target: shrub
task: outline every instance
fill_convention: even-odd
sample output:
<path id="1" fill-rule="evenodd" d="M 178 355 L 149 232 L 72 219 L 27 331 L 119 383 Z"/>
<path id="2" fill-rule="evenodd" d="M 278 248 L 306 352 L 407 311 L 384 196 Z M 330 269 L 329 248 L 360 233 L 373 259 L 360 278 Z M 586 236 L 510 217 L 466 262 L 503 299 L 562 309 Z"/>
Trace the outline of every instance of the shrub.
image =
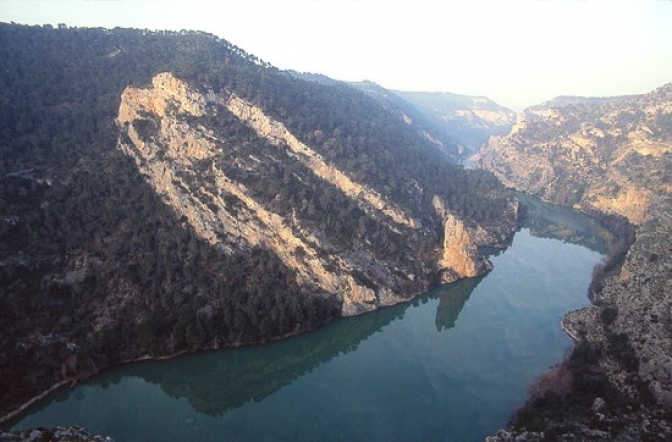
<path id="1" fill-rule="evenodd" d="M 540 376 L 536 383 L 529 390 L 528 395 L 530 401 L 534 401 L 547 398 L 550 394 L 558 398 L 563 399 L 572 392 L 573 380 L 573 374 L 567 363 L 563 363 L 549 370 Z"/>

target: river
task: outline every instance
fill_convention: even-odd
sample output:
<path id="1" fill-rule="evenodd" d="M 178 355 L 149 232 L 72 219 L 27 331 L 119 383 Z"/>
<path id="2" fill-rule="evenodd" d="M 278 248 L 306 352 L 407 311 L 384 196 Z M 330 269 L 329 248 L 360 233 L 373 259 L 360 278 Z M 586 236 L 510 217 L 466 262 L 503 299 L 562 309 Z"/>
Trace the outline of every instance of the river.
<path id="1" fill-rule="evenodd" d="M 477 441 L 505 425 L 513 410 L 524 402 L 530 384 L 547 369 L 560 361 L 573 343 L 560 329 L 560 319 L 567 311 L 585 306 L 592 268 L 606 252 L 605 232 L 594 222 L 573 212 L 528 200 L 531 215 L 508 249 L 490 255 L 495 269 L 483 277 L 439 286 L 409 304 L 384 309 L 357 317 L 338 320 L 317 331 L 268 345 L 189 355 L 165 361 L 132 364 L 107 371 L 99 377 L 52 395 L 12 424 L 14 429 L 53 425 L 82 425 L 93 433 L 111 435 L 117 442 L 157 440 L 164 441 L 305 441 L 346 440 L 389 441 L 400 440 L 447 441 Z"/>

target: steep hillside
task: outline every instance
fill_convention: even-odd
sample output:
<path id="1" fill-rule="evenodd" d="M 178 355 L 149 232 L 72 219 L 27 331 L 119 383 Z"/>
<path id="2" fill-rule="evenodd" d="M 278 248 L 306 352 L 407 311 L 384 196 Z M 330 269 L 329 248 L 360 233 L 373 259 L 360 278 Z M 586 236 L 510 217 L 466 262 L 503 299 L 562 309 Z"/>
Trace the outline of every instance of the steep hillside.
<path id="1" fill-rule="evenodd" d="M 459 139 L 454 137 L 456 134 L 448 130 L 445 125 L 435 120 L 431 114 L 429 116 L 393 91 L 387 89 L 371 81 L 365 81 L 349 84 L 377 100 L 386 109 L 393 115 L 415 130 L 421 136 L 456 163 L 464 159 L 468 153 Z"/>
<path id="2" fill-rule="evenodd" d="M 516 121 L 516 113 L 509 109 L 499 105 L 486 97 L 478 96 L 470 96 L 450 93 L 395 91 L 393 92 L 418 109 L 422 115 L 430 121 L 435 129 L 458 144 L 461 149 L 461 156 L 465 158 L 476 153 L 487 143 L 490 136 L 506 134 Z"/>
<path id="3" fill-rule="evenodd" d="M 378 101 L 390 114 L 403 121 L 419 135 L 454 162 L 461 162 L 478 152 L 488 141 L 491 135 L 502 135 L 508 132 L 516 120 L 516 113 L 486 98 L 447 93 L 392 91 L 370 81 L 343 83 L 320 74 L 301 73 L 290 71 L 294 77 L 321 84 L 333 86 L 347 84 L 363 92 Z"/>
<path id="4" fill-rule="evenodd" d="M 562 98 L 528 109 L 507 136 L 492 140 L 481 156 L 479 165 L 492 171 L 511 186 L 553 202 L 566 204 L 593 214 L 607 223 L 621 239 L 604 264 L 597 267 L 591 293 L 594 306 L 568 314 L 562 325 L 579 344 L 565 365 L 574 378 L 571 392 L 558 389 L 561 369 L 541 380 L 541 390 L 518 416 L 515 427 L 604 440 L 666 440 L 672 435 L 672 314 L 672 185 L 672 83 L 645 95 L 605 99 Z M 625 218 L 637 227 L 636 234 L 624 222 Z"/>
<path id="5" fill-rule="evenodd" d="M 642 224 L 651 218 L 651 208 L 666 204 L 672 180 L 670 138 L 672 127 L 670 104 L 672 85 L 667 85 L 647 95 L 617 99 L 561 99 L 527 109 L 516 124 L 509 135 L 493 140 L 482 153 L 480 163 L 511 185 L 554 202 L 625 216 L 636 224 Z"/>
<path id="6" fill-rule="evenodd" d="M 0 318 L 4 328 L 0 344 L 0 415 L 10 412 L 38 394 L 128 360 L 164 357 L 189 351 L 264 342 L 309 330 L 341 315 L 353 315 L 411 299 L 435 283 L 481 274 L 490 268 L 477 247 L 504 243 L 517 227 L 517 202 L 488 171 L 466 171 L 455 166 L 427 140 L 373 99 L 346 85 L 326 85 L 298 80 L 218 38 L 203 33 L 34 27 L 0 24 Z"/>

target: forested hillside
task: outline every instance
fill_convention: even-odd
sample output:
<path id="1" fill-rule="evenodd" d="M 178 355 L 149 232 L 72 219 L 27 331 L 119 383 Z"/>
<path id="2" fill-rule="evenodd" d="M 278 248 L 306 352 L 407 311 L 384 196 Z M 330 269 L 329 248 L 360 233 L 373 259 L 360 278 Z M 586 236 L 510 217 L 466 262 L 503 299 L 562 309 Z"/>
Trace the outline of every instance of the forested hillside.
<path id="1" fill-rule="evenodd" d="M 438 150 L 442 152 L 446 155 L 453 161 L 457 163 L 466 157 L 466 152 L 459 139 L 452 136 L 442 123 L 425 114 L 410 102 L 401 97 L 396 93 L 370 81 L 364 81 L 356 83 L 348 83 L 353 87 L 361 90 L 378 101 L 389 112 L 409 126 L 415 129 L 417 133 L 428 141 Z"/>
<path id="2" fill-rule="evenodd" d="M 516 229 L 517 203 L 489 172 L 464 170 L 454 166 L 426 140 L 362 92 L 345 85 L 325 85 L 294 78 L 221 39 L 203 33 L 37 27 L 0 24 L 0 320 L 4 325 L 0 346 L 0 414 L 4 414 L 52 386 L 86 376 L 123 361 L 209 348 L 264 342 L 311 329 L 343 314 L 355 314 L 409 299 L 436 283 L 486 271 L 487 266 L 476 247 L 503 242 Z"/>

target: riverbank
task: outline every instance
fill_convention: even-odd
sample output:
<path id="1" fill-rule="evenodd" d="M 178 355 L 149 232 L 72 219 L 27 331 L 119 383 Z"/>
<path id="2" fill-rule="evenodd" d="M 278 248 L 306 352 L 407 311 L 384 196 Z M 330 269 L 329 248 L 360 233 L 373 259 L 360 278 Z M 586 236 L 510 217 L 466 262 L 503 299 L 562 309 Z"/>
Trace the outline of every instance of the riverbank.
<path id="1" fill-rule="evenodd" d="M 66 427 L 58 426 L 47 428 L 38 428 L 29 430 L 7 433 L 0 431 L 0 441 L 7 442 L 99 442 L 116 442 L 111 437 L 105 436 L 93 435 L 81 427 L 75 426 Z"/>
<path id="2" fill-rule="evenodd" d="M 306 439 L 322 440 L 337 431 L 352 440 L 386 440 L 421 436 L 426 440 L 442 440 L 449 434 L 461 441 L 479 441 L 508 418 L 511 408 L 521 401 L 534 375 L 561 358 L 570 342 L 557 326 L 564 312 L 586 304 L 585 289 L 589 284 L 592 265 L 599 261 L 601 254 L 577 245 L 532 234 L 528 228 L 518 233 L 509 249 L 491 258 L 496 268 L 486 276 L 439 287 L 411 303 L 352 318 L 344 318 L 311 333 L 267 345 L 184 356 L 167 361 L 132 364 L 109 372 L 61 393 L 14 424 L 17 429 L 76 422 L 99 434 L 107 434 L 118 440 L 132 439 L 140 424 L 145 435 L 163 440 L 212 439 L 212 433 L 240 440 L 260 440 L 270 433 L 285 441 L 296 430 Z M 159 427 L 169 420 L 169 429 Z M 116 407 L 120 401 L 130 407 Z"/>
<path id="3" fill-rule="evenodd" d="M 280 341 L 294 337 L 304 333 L 308 333 L 318 328 L 323 327 L 332 322 L 333 318 L 320 324 L 314 329 L 305 329 L 297 330 L 275 338 L 265 340 L 262 342 L 252 342 L 248 343 L 240 342 L 233 343 L 221 346 L 216 344 L 212 347 L 188 350 L 183 350 L 171 354 L 163 355 L 153 355 L 145 354 L 136 358 L 126 359 L 100 368 L 96 367 L 91 371 L 59 381 L 54 384 L 41 393 L 29 399 L 13 410 L 10 411 L 0 417 L 0 425 L 14 420 L 32 406 L 48 397 L 63 388 L 70 388 L 81 382 L 86 381 L 111 369 L 131 364 L 152 361 L 165 361 L 186 355 L 219 350 L 230 349 L 266 344 Z"/>
<path id="4" fill-rule="evenodd" d="M 570 356 L 561 364 L 572 372 L 572 387 L 565 394 L 559 395 L 550 387 L 545 395 L 530 400 L 514 415 L 509 429 L 497 432 L 486 440 L 491 442 L 510 441 L 565 440 L 652 440 L 661 441 L 672 440 L 672 321 L 669 313 L 672 308 L 672 258 L 669 252 L 672 248 L 672 224 L 666 206 L 658 209 L 653 220 L 640 226 L 620 268 L 609 269 L 610 265 L 602 266 L 595 272 L 591 292 L 592 303 L 589 307 L 568 313 L 562 321 L 563 329 L 578 343 Z"/>

